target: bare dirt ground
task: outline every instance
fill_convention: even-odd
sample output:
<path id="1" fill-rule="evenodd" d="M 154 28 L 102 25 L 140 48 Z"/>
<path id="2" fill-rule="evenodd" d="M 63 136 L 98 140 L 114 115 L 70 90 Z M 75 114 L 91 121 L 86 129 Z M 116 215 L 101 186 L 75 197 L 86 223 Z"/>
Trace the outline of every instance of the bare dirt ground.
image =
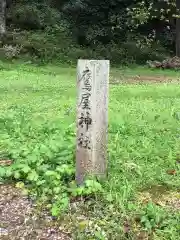
<path id="1" fill-rule="evenodd" d="M 3 240 L 71 240 L 70 236 L 66 233 L 64 233 L 55 225 L 53 220 L 47 213 L 43 213 L 42 216 L 37 216 L 34 210 L 35 208 L 30 200 L 26 197 L 22 196 L 21 192 L 18 189 L 11 185 L 0 185 L 0 239 Z"/>
<path id="2" fill-rule="evenodd" d="M 134 76 L 129 76 L 127 77 L 123 76 L 118 78 L 114 77 L 111 77 L 110 79 L 110 83 L 113 84 L 129 83 L 133 84 L 150 83 L 164 83 L 179 82 L 180 84 L 180 79 L 168 77 L 162 76 L 149 76 L 138 75 Z"/>

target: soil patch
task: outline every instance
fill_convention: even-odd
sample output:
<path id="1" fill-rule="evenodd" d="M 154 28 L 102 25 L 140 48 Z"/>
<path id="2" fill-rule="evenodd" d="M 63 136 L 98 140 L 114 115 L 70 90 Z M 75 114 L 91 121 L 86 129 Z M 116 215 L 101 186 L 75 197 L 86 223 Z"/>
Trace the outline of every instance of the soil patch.
<path id="1" fill-rule="evenodd" d="M 157 185 L 152 186 L 148 189 L 143 190 L 140 194 L 139 192 L 138 198 L 137 196 L 139 202 L 144 203 L 153 202 L 158 205 L 175 212 L 180 211 L 180 193 L 179 191 L 175 191 L 169 190 L 167 186 L 161 185 Z"/>
<path id="2" fill-rule="evenodd" d="M 56 225 L 52 219 L 47 213 L 43 213 L 42 216 L 37 216 L 34 210 L 33 202 L 26 197 L 22 196 L 20 190 L 11 185 L 0 185 L 0 240 L 30 240 L 28 239 L 36 240 L 69 240 L 72 238 L 68 234 L 61 231 Z"/>
<path id="3" fill-rule="evenodd" d="M 144 76 L 139 75 L 135 76 L 121 77 L 117 78 L 111 77 L 110 79 L 110 83 L 112 84 L 129 83 L 135 84 L 139 83 L 137 84 L 144 83 L 164 83 L 179 82 L 180 84 L 180 79 L 163 76 Z"/>

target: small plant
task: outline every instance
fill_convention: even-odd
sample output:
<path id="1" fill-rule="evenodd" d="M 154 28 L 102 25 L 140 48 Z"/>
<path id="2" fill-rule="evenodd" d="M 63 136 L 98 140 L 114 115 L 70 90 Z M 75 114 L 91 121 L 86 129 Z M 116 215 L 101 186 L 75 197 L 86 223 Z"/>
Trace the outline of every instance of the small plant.
<path id="1" fill-rule="evenodd" d="M 92 196 L 98 192 L 102 192 L 102 187 L 100 183 L 95 180 L 91 179 L 87 179 L 86 181 L 85 179 L 85 182 L 83 186 L 77 187 L 77 186 L 73 181 L 70 185 L 70 188 L 68 190 L 71 194 L 73 197 L 84 196 L 82 197 Z"/>
<path id="2" fill-rule="evenodd" d="M 165 218 L 165 214 L 163 210 L 151 202 L 147 204 L 142 211 L 140 219 L 140 221 L 144 229 L 148 231 L 152 231 L 154 229 L 159 228 Z"/>

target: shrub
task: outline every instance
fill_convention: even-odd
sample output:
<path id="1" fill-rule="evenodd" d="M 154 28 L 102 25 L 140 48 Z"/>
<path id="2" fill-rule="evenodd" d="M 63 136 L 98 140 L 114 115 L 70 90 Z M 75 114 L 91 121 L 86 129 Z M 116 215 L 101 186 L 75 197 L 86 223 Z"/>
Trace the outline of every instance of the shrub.
<path id="1" fill-rule="evenodd" d="M 38 3 L 30 3 L 32 2 L 25 4 L 19 3 L 13 4 L 8 11 L 7 20 L 9 23 L 13 23 L 16 27 L 21 27 L 19 28 L 29 30 L 36 29 L 43 29 L 47 27 L 48 26 L 53 26 L 60 22 L 61 18 L 60 12 L 59 12 L 55 9 L 50 7 L 49 5 Z"/>

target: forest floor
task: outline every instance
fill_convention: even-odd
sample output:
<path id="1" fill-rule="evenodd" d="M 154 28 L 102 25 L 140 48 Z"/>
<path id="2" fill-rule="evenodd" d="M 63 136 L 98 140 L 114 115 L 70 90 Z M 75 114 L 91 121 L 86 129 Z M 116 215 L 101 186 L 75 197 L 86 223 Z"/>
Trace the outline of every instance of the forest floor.
<path id="1" fill-rule="evenodd" d="M 27 182 L 23 175 L 15 174 L 16 181 L 9 183 L 3 181 L 4 165 L 11 164 L 11 159 L 4 161 L 4 151 L 17 162 L 23 151 L 31 155 L 32 149 L 45 143 L 50 144 L 53 138 L 61 145 L 65 144 L 59 135 L 66 129 L 75 131 L 76 103 L 76 70 L 72 68 L 62 68 L 55 66 L 36 67 L 24 64 L 8 65 L 3 65 L 0 74 L 0 183 L 0 240 L 17 240 L 21 239 L 44 240 L 68 239 L 87 240 L 131 239 L 135 240 L 178 239 L 180 232 L 180 180 L 179 176 L 180 170 L 180 79 L 180 71 L 170 71 L 152 70 L 140 67 L 130 68 L 112 69 L 110 77 L 109 114 L 109 141 L 108 146 L 109 158 L 108 181 L 103 183 L 104 194 L 88 201 L 80 201 L 71 203 L 68 211 L 61 218 L 53 218 L 45 209 L 39 209 L 39 205 L 25 194 L 16 186 L 22 181 Z M 55 162 L 50 162 L 48 166 L 52 166 Z M 74 134 L 71 140 L 75 140 Z"/>

